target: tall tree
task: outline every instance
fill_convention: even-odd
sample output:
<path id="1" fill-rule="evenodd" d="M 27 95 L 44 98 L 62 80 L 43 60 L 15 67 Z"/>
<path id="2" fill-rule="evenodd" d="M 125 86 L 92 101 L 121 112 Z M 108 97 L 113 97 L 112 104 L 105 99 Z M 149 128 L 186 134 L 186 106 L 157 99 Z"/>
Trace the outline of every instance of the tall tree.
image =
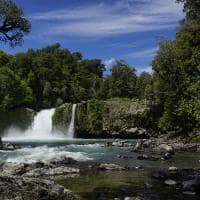
<path id="1" fill-rule="evenodd" d="M 23 39 L 24 35 L 29 33 L 31 28 L 31 24 L 30 23 L 24 16 L 23 10 L 14 3 L 13 1 L 9 0 L 0 0 L 0 41 L 7 43 L 8 43 L 13 47 L 17 45 L 20 45 L 23 41 Z"/>
<path id="2" fill-rule="evenodd" d="M 126 97 L 131 98 L 136 97 L 136 90 L 135 92 L 136 86 L 136 81 L 137 77 L 135 73 L 135 69 L 130 66 L 123 61 L 117 61 L 116 64 L 115 64 L 112 66 L 111 75 L 109 78 L 110 82 L 110 96 L 113 97 Z"/>

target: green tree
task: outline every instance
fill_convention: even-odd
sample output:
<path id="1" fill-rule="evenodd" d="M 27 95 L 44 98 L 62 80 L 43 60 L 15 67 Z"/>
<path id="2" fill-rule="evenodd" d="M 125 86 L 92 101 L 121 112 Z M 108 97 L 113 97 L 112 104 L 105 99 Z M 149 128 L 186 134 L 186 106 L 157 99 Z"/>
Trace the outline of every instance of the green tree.
<path id="1" fill-rule="evenodd" d="M 152 78 L 151 74 L 150 74 L 146 72 L 142 72 L 138 78 L 137 77 L 136 85 L 136 89 L 137 95 L 139 99 L 144 99 L 147 91 L 147 86 L 148 88 L 151 83 Z"/>
<path id="2" fill-rule="evenodd" d="M 0 69 L 0 108 L 3 109 L 9 109 L 24 105 L 26 105 L 32 102 L 32 92 L 31 90 L 25 82 L 21 81 L 19 76 L 16 75 L 13 71 L 8 68 L 4 67 L 3 67 L 1 68 Z"/>
<path id="3" fill-rule="evenodd" d="M 117 61 L 116 64 L 115 64 L 112 66 L 111 75 L 109 78 L 110 82 L 110 96 L 113 97 L 126 97 L 131 98 L 136 97 L 136 90 L 135 92 L 136 86 L 136 81 L 137 77 L 135 73 L 135 69 L 130 66 L 123 61 Z"/>
<path id="4" fill-rule="evenodd" d="M 23 10 L 14 3 L 13 1 L 9 0 L 0 0 L 0 41 L 8 43 L 13 47 L 22 43 L 24 35 L 29 33 L 31 28 L 31 25 L 29 21 L 24 17 Z"/>

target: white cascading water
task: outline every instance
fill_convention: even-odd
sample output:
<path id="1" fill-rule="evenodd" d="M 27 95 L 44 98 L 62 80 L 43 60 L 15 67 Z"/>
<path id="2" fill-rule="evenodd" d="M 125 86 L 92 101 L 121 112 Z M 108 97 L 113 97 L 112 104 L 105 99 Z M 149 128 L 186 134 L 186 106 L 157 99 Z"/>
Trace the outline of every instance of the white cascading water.
<path id="1" fill-rule="evenodd" d="M 69 139 L 73 139 L 74 138 L 75 128 L 75 120 L 76 108 L 76 104 L 73 104 L 72 109 L 72 113 L 70 123 L 68 127 L 67 136 Z"/>
<path id="2" fill-rule="evenodd" d="M 25 135 L 30 138 L 39 139 L 49 139 L 47 138 L 52 137 L 52 117 L 54 113 L 55 109 L 46 109 L 48 110 L 43 110 L 37 113 L 37 114 L 34 118 L 34 120 L 32 126 L 29 130 L 26 131 Z"/>
<path id="3" fill-rule="evenodd" d="M 5 133 L 3 139 L 9 141 L 22 141 L 27 140 L 25 141 L 44 140 L 49 140 L 55 139 L 63 136 L 53 133 L 52 132 L 52 117 L 54 113 L 55 109 L 53 108 L 54 109 L 49 109 L 43 110 L 37 113 L 37 114 L 34 118 L 32 125 L 24 132 L 14 127 L 10 127 Z"/>

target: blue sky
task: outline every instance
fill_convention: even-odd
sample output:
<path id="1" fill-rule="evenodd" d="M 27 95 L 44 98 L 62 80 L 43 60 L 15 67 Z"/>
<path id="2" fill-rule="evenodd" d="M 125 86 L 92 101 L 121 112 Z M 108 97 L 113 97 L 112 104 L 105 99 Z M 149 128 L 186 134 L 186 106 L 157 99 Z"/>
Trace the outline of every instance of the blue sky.
<path id="1" fill-rule="evenodd" d="M 116 59 L 123 59 L 129 64 L 136 68 L 138 72 L 144 71 L 151 71 L 151 62 L 158 48 L 157 41 L 159 37 L 165 37 L 169 39 L 173 39 L 179 22 L 184 16 L 182 10 L 182 5 L 175 3 L 175 0 L 27 0 L 13 0 L 24 9 L 25 15 L 29 18 L 32 23 L 32 30 L 30 34 L 24 38 L 23 46 L 12 49 L 2 44 L 2 49 L 12 53 L 24 51 L 30 48 L 40 48 L 57 42 L 61 43 L 62 47 L 67 48 L 72 51 L 80 51 L 85 58 L 99 58 L 103 60 L 107 67 L 107 72 Z"/>

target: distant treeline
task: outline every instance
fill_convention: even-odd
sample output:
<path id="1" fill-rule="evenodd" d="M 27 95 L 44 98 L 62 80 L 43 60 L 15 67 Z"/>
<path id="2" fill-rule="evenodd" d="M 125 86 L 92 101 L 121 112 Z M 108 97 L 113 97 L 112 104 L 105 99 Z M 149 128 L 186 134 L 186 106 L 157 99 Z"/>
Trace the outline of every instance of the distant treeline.
<path id="1" fill-rule="evenodd" d="M 86 60 L 82 59 L 82 55 L 79 53 L 71 53 L 69 50 L 61 48 L 59 43 L 42 49 L 38 49 L 36 50 L 30 49 L 25 53 L 18 53 L 15 55 L 10 55 L 0 50 L 0 107 L 3 109 L 11 109 L 17 107 L 24 106 L 39 109 L 58 106 L 67 102 L 79 102 L 89 100 L 93 98 L 100 99 L 106 99 L 114 97 L 140 98 L 144 98 L 145 90 L 146 86 L 150 84 L 151 80 L 151 75 L 144 72 L 138 77 L 136 76 L 135 69 L 122 61 L 118 61 L 112 66 L 111 75 L 104 77 L 103 74 L 105 67 L 99 59 Z"/>

